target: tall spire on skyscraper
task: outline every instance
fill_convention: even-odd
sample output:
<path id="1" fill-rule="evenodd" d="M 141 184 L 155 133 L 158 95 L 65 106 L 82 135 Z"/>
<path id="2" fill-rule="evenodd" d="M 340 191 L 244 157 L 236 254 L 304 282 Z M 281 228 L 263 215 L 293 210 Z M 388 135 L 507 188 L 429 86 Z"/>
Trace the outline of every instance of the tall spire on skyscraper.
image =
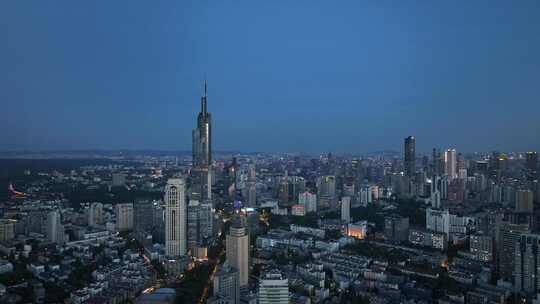
<path id="1" fill-rule="evenodd" d="M 207 82 L 205 78 L 204 85 L 204 92 L 202 97 L 201 98 L 201 113 L 204 115 L 206 115 L 207 111 L 207 100 L 206 102 L 207 96 Z"/>

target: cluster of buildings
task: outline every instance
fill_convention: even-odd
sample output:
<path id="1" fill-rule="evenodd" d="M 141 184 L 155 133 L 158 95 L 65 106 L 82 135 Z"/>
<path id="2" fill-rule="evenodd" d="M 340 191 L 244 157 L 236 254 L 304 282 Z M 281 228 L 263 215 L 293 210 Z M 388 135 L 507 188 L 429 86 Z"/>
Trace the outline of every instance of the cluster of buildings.
<path id="1" fill-rule="evenodd" d="M 12 190 L 14 197 L 0 206 L 0 274 L 12 274 L 13 284 L 0 285 L 0 300 L 10 303 L 23 296 L 20 290 L 35 289 L 34 294 L 45 295 L 31 300 L 39 303 L 50 294 L 50 283 L 70 292 L 64 297 L 73 303 L 113 303 L 130 300 L 140 303 L 169 303 L 179 294 L 168 288 L 202 263 L 212 268 L 200 300 L 218 304 L 261 303 L 313 303 L 359 301 L 368 297 L 372 303 L 505 303 L 511 296 L 531 301 L 540 291 L 540 259 L 538 158 L 536 152 L 518 153 L 460 153 L 454 148 L 422 154 L 417 153 L 415 137 L 404 138 L 403 155 L 387 152 L 359 156 L 324 154 L 317 157 L 299 154 L 232 154 L 214 160 L 212 148 L 212 114 L 207 110 L 206 83 L 196 126 L 193 132 L 193 151 L 186 159 L 167 155 L 112 158 L 111 164 L 86 165 L 67 171 L 28 173 L 36 181 L 28 183 L 25 194 Z M 24 286 L 15 274 L 22 271 L 35 281 Z M 158 280 L 156 266 L 164 269 L 166 279 Z M 74 197 L 73 193 L 84 194 L 82 199 Z"/>

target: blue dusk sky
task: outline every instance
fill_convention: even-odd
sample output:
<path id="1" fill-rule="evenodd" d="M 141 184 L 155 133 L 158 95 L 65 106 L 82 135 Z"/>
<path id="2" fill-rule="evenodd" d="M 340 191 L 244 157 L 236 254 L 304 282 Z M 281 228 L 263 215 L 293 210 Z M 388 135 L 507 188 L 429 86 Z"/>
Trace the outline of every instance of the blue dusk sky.
<path id="1" fill-rule="evenodd" d="M 262 1 L 40 1 L 0 1 L 0 100 L 2 108 L 0 150 L 115 149 L 152 149 L 189 150 L 204 78 L 208 80 L 208 108 L 213 114 L 215 150 L 365 152 L 385 149 L 402 150 L 403 138 L 409 135 L 417 137 L 417 151 L 427 151 L 433 147 L 456 147 L 459 151 L 540 149 L 540 1 Z"/>

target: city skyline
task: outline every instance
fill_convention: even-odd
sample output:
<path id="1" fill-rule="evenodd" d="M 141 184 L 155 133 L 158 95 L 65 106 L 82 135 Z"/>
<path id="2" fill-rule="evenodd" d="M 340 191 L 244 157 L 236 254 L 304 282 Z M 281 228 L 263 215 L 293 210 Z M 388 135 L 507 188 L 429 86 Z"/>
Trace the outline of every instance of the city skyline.
<path id="1" fill-rule="evenodd" d="M 536 83 L 540 76 L 540 1 L 457 1 L 448 3 L 380 1 L 301 2 L 240 0 L 232 3 L 205 1 L 158 2 L 130 1 L 29 1 L 0 2 L 0 32 L 5 42 L 0 51 L 0 101 L 4 102 L 0 142 L 0 303 L 304 304 L 309 303 L 505 304 L 540 303 L 540 136 L 540 87 Z"/>
<path id="2" fill-rule="evenodd" d="M 189 150 L 191 131 L 203 80 L 207 78 L 215 116 L 214 150 L 286 152 L 366 152 L 382 150 L 401 150 L 400 143 L 405 136 L 412 135 L 418 139 L 416 151 L 427 152 L 433 147 L 454 147 L 459 151 L 527 151 L 540 149 L 537 135 L 540 125 L 534 114 L 540 110 L 538 80 L 540 44 L 536 36 L 540 25 L 535 15 L 539 3 L 525 0 L 518 5 L 502 1 L 489 3 L 417 4 L 362 4 L 347 2 L 340 7 L 320 3 L 278 5 L 194 3 L 152 6 L 152 10 L 141 2 L 133 2 L 127 7 L 121 4 L 89 4 L 1 3 L 0 12 L 4 25 L 0 31 L 6 38 L 6 48 L 0 49 L 0 63 L 13 73 L 3 75 L 1 98 L 6 115 L 0 124 L 5 134 L 0 141 L 3 150 L 45 150 L 126 149 Z M 304 16 L 300 25 L 297 16 Z"/>

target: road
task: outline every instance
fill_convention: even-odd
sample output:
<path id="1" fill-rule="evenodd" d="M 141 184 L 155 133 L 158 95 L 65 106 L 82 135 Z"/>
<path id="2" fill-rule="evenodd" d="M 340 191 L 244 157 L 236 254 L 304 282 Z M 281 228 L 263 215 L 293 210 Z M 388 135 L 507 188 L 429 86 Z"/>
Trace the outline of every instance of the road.
<path id="1" fill-rule="evenodd" d="M 203 304 L 207 297 L 208 297 L 208 293 L 210 289 L 210 287 L 213 283 L 213 279 L 215 274 L 217 271 L 220 264 L 221 257 L 225 254 L 225 249 L 223 246 L 223 248 L 218 255 L 212 262 L 214 266 L 209 276 L 200 298 L 198 302 L 199 304 Z"/>

